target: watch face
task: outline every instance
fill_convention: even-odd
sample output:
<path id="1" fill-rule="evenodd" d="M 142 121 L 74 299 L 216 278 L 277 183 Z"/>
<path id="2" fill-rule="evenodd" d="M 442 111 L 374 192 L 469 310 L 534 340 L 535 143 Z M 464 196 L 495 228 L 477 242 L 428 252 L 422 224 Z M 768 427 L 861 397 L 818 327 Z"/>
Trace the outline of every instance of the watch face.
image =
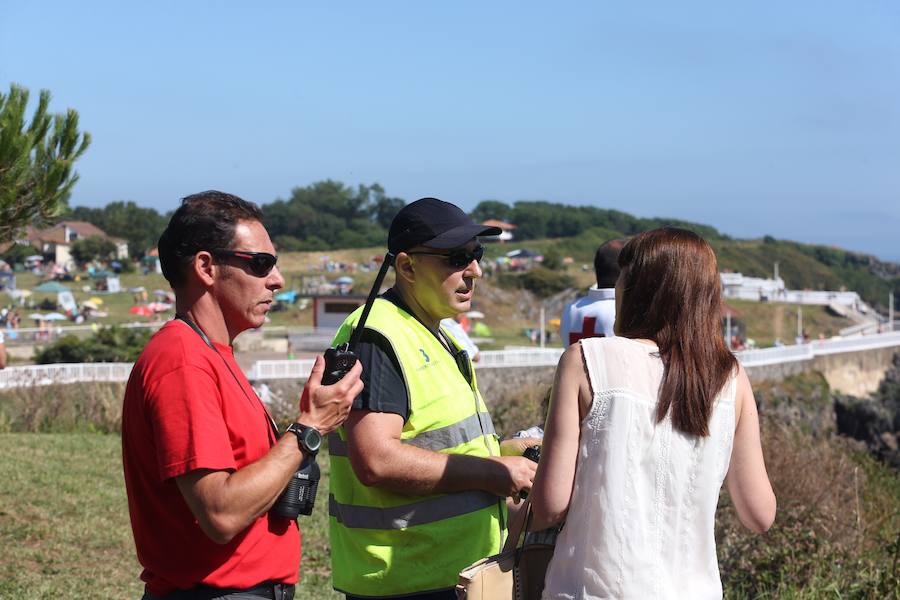
<path id="1" fill-rule="evenodd" d="M 303 438 L 304 440 L 304 444 L 312 451 L 318 451 L 321 445 L 322 437 L 320 433 L 315 428 L 307 428 L 304 432 Z"/>

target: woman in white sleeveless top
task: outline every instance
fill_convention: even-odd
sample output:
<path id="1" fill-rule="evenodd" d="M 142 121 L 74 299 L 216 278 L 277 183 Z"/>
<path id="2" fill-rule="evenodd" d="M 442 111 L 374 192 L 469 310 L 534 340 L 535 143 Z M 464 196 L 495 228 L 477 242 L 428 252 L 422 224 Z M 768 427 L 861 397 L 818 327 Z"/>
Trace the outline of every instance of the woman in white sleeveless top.
<path id="1" fill-rule="evenodd" d="M 685 229 L 661 228 L 634 236 L 620 253 L 621 274 L 616 287 L 616 338 L 587 338 L 567 349 L 558 366 L 541 458 L 532 494 L 535 530 L 565 522 L 547 573 L 543 599 L 702 599 L 723 597 L 714 540 L 714 521 L 719 491 L 724 479 L 741 522 L 752 531 L 765 532 L 774 520 L 776 502 L 763 462 L 756 406 L 747 376 L 724 344 L 720 323 L 721 305 L 719 272 L 713 250 L 701 237 Z"/>

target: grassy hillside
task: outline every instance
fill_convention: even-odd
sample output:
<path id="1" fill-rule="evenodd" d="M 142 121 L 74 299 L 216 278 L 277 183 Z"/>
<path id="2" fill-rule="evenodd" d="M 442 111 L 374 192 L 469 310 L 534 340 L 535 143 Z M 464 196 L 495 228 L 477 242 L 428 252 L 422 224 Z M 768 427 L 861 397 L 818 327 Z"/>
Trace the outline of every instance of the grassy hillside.
<path id="1" fill-rule="evenodd" d="M 779 273 L 790 289 L 833 290 L 846 289 L 856 291 L 869 303 L 886 310 L 889 293 L 900 294 L 900 265 L 882 262 L 870 256 L 833 248 L 772 239 L 738 240 L 722 236 L 707 236 L 716 251 L 720 268 L 757 277 L 772 277 L 775 262 L 779 262 Z M 593 228 L 573 237 L 520 241 L 499 245 L 491 245 L 488 256 L 498 256 L 514 248 L 525 247 L 544 253 L 555 252 L 563 256 L 572 256 L 578 269 L 582 265 L 592 265 L 593 255 L 599 245 L 608 239 L 626 236 L 622 232 L 609 229 Z"/>

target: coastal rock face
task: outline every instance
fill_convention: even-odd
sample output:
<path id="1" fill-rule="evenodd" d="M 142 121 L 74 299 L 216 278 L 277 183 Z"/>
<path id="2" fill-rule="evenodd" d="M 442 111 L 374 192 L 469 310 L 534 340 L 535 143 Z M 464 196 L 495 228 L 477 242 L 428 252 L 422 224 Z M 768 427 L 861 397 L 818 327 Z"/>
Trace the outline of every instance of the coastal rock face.
<path id="1" fill-rule="evenodd" d="M 760 414 L 766 416 L 768 420 L 789 427 L 796 427 L 815 436 L 827 436 L 835 433 L 836 427 L 832 393 L 824 376 L 817 372 L 808 372 L 788 377 L 780 381 L 765 382 L 753 385 L 754 392 L 759 408 Z"/>
<path id="2" fill-rule="evenodd" d="M 836 395 L 834 399 L 834 410 L 838 433 L 864 442 L 871 452 L 895 468 L 900 469 L 900 453 L 898 449 L 900 438 L 900 352 L 893 356 L 893 366 L 887 373 L 876 392 L 864 398 L 845 395 Z"/>

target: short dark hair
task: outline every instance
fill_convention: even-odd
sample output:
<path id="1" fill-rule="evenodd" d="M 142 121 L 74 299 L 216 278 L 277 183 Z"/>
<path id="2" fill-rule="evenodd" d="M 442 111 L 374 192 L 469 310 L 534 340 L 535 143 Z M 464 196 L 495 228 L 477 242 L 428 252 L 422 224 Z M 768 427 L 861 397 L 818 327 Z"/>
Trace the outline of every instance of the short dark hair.
<path id="1" fill-rule="evenodd" d="M 618 262 L 618 257 L 627 240 L 623 238 L 615 238 L 604 243 L 597 249 L 594 259 L 594 268 L 598 288 L 613 288 L 619 275 L 620 269 Z"/>
<path id="2" fill-rule="evenodd" d="M 262 211 L 257 205 L 230 194 L 219 191 L 211 190 L 191 195 L 182 199 L 182 204 L 175 212 L 158 242 L 159 259 L 163 275 L 174 289 L 186 283 L 186 267 L 198 252 L 204 250 L 229 249 L 233 241 L 235 228 L 239 221 L 262 221 Z"/>

